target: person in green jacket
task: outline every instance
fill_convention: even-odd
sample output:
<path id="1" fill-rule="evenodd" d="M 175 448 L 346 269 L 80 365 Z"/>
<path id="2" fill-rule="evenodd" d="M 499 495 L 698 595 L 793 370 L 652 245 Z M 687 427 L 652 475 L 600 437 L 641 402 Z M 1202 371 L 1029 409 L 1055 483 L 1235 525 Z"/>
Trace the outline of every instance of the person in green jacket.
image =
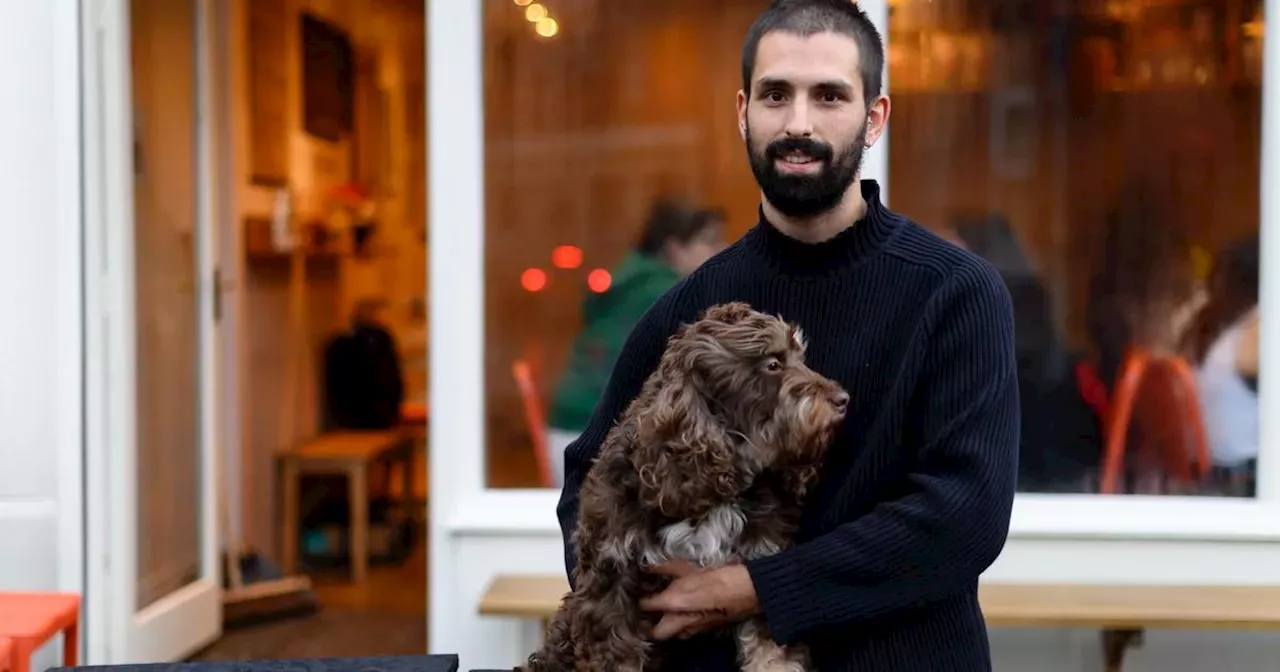
<path id="1" fill-rule="evenodd" d="M 723 216 L 719 211 L 695 209 L 678 203 L 663 201 L 654 205 L 636 245 L 611 272 L 612 283 L 605 292 L 588 294 L 582 308 L 583 328 L 574 339 L 567 366 L 554 390 L 548 417 L 548 446 L 556 488 L 563 484 L 563 450 L 575 439 L 586 425 L 607 383 L 616 359 L 632 327 L 658 298 L 678 281 L 723 248 Z"/>

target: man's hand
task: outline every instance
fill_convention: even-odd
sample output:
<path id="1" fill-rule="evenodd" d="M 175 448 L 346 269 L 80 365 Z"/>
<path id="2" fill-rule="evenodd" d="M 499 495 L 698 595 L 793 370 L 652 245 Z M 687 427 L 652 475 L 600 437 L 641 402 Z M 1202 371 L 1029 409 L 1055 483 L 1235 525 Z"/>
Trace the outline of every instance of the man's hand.
<path id="1" fill-rule="evenodd" d="M 673 577 L 674 581 L 661 593 L 642 599 L 640 605 L 644 611 L 664 613 L 652 634 L 655 640 L 664 640 L 675 637 L 686 638 L 714 628 L 744 620 L 758 613 L 760 609 L 753 583 L 744 565 L 734 564 L 712 569 L 699 568 L 685 561 L 677 560 L 653 567 L 649 572 Z"/>

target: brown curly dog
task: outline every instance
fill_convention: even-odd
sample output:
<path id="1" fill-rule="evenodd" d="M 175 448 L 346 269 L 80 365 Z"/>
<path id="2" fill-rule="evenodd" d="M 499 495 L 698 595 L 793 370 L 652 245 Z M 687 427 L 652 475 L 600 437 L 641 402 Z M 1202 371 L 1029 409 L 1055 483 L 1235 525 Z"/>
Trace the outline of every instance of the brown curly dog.
<path id="1" fill-rule="evenodd" d="M 799 329 L 740 302 L 715 306 L 673 335 L 657 368 L 606 439 L 581 489 L 580 516 L 573 537 L 579 560 L 574 591 L 566 597 L 550 625 L 546 641 L 521 669 L 530 672 L 638 672 L 660 668 L 660 650 L 645 638 L 655 621 L 637 607 L 641 597 L 660 591 L 670 580 L 644 572 L 647 567 L 678 558 L 709 567 L 772 554 L 791 544 L 798 527 L 803 497 L 815 476 L 829 440 L 844 417 L 849 395 L 837 385 L 804 365 L 805 342 Z M 773 642 L 761 618 L 738 624 L 739 659 L 747 672 L 806 670 L 809 658 L 802 646 L 785 649 Z"/>

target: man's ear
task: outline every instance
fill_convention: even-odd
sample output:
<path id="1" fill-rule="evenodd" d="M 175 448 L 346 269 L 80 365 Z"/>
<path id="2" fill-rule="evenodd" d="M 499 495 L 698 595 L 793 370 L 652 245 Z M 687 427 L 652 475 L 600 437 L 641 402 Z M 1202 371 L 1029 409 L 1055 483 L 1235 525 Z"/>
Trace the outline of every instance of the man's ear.
<path id="1" fill-rule="evenodd" d="M 741 138 L 745 141 L 747 133 L 746 113 L 748 97 L 745 91 L 739 90 L 737 94 L 736 104 L 738 120 L 738 126 Z"/>
<path id="2" fill-rule="evenodd" d="M 865 146 L 869 148 L 874 145 L 885 129 L 890 115 L 891 108 L 890 99 L 885 95 L 880 95 L 868 105 L 867 118 L 867 128 L 865 142 Z"/>

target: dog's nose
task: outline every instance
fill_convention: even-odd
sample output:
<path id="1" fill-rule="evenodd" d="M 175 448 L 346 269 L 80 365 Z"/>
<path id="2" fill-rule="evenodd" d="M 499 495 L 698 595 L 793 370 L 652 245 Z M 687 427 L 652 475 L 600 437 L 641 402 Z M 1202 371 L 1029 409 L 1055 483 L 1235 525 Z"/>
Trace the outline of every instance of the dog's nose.
<path id="1" fill-rule="evenodd" d="M 846 411 L 849 401 L 849 396 L 847 392 L 839 391 L 832 396 L 831 401 L 835 408 L 842 413 Z"/>

